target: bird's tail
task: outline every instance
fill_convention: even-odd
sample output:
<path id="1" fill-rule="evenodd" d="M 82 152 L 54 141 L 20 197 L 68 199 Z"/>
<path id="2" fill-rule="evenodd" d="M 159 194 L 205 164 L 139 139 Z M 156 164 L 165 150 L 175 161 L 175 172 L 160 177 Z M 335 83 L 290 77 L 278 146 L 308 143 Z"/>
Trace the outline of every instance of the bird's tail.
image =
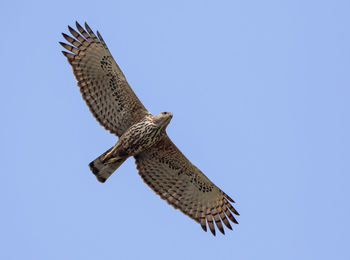
<path id="1" fill-rule="evenodd" d="M 103 183 L 113 174 L 113 172 L 117 170 L 120 166 L 128 157 L 113 157 L 106 159 L 106 154 L 113 148 L 111 148 L 97 158 L 89 164 L 89 166 L 94 175 L 96 176 L 97 180 Z"/>

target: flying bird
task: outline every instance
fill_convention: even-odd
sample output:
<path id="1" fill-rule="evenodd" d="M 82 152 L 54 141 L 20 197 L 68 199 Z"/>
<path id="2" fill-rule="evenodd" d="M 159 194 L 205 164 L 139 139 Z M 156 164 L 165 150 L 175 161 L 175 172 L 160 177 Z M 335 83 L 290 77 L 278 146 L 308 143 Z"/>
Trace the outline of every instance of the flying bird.
<path id="1" fill-rule="evenodd" d="M 85 29 L 76 21 L 77 31 L 69 26 L 67 26 L 72 36 L 62 33 L 63 37 L 71 44 L 60 42 L 63 47 L 70 52 L 62 51 L 72 68 L 83 98 L 94 116 L 103 127 L 119 138 L 116 144 L 89 164 L 90 169 L 100 182 L 104 183 L 119 166 L 127 159 L 133 155 L 139 174 L 147 185 L 157 194 L 171 205 L 196 221 L 207 232 L 207 224 L 213 235 L 215 235 L 215 225 L 224 234 L 223 222 L 227 228 L 232 229 L 230 221 L 239 224 L 233 215 L 240 215 L 231 204 L 235 202 L 205 176 L 200 170 L 187 159 L 166 134 L 166 129 L 173 116 L 171 112 L 163 112 L 155 116 L 150 113 L 139 100 L 129 85 L 124 75 L 111 54 L 105 42 L 98 31 L 94 33 L 85 22 Z"/>

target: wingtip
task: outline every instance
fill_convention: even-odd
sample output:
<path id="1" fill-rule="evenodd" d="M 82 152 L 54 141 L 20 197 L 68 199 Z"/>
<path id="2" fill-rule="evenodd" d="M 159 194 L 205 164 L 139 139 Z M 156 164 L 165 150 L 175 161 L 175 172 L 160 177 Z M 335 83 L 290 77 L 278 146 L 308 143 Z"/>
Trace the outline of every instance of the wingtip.
<path id="1" fill-rule="evenodd" d="M 76 26 L 79 31 L 84 31 L 83 27 L 76 21 Z"/>
<path id="2" fill-rule="evenodd" d="M 224 194 L 224 195 L 230 202 L 235 203 L 235 201 L 229 196 L 225 193 Z"/>
<path id="3" fill-rule="evenodd" d="M 71 38 L 71 37 L 65 33 L 62 33 L 62 35 L 68 42 Z"/>
<path id="4" fill-rule="evenodd" d="M 67 57 L 69 53 L 65 51 L 61 51 L 64 56 L 68 58 L 69 57 Z"/>
<path id="5" fill-rule="evenodd" d="M 224 235 L 225 233 L 223 226 L 218 213 L 215 213 L 214 218 L 216 227 L 218 228 L 220 232 Z"/>
<path id="6" fill-rule="evenodd" d="M 238 224 L 239 224 L 237 220 L 232 216 L 233 218 L 232 222 L 233 220 L 233 223 Z"/>
<path id="7" fill-rule="evenodd" d="M 218 227 L 219 231 L 224 235 L 225 235 L 225 232 L 223 227 Z"/>
<path id="8" fill-rule="evenodd" d="M 230 223 L 224 213 L 225 212 L 221 212 L 221 215 L 220 216 L 223 222 L 228 229 L 232 230 L 232 227 Z"/>
<path id="9" fill-rule="evenodd" d="M 100 41 L 104 44 L 105 44 L 104 40 L 100 33 L 98 32 L 100 31 L 96 31 L 98 37 Z"/>
<path id="10" fill-rule="evenodd" d="M 75 31 L 70 25 L 68 25 L 68 29 L 70 32 Z"/>
<path id="11" fill-rule="evenodd" d="M 202 226 L 203 231 L 207 232 L 207 226 L 205 220 L 205 218 L 203 222 L 203 217 L 200 222 L 201 228 Z"/>

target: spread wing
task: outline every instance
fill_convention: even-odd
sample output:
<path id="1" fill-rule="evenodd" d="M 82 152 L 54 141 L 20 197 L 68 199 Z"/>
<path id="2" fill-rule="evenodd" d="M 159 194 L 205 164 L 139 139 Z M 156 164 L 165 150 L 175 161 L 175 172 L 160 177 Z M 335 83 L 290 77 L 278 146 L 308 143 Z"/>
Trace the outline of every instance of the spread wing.
<path id="1" fill-rule="evenodd" d="M 86 30 L 77 23 L 75 24 L 80 34 L 69 26 L 68 28 L 73 37 L 67 35 L 63 33 L 64 38 L 72 45 L 61 42 L 59 43 L 70 52 L 62 52 L 67 58 L 72 68 L 84 100 L 99 123 L 112 133 L 120 136 L 134 123 L 135 123 L 145 116 L 148 112 L 128 84 L 125 77 L 115 61 L 98 31 L 97 32 L 97 37 L 85 22 Z"/>
<path id="2" fill-rule="evenodd" d="M 200 224 L 205 232 L 207 229 L 206 222 L 214 236 L 215 232 L 214 221 L 220 231 L 224 234 L 222 222 L 230 229 L 232 229 L 227 217 L 234 223 L 239 224 L 232 214 L 239 215 L 230 202 L 235 203 L 232 199 L 207 178 L 200 170 L 189 161 L 173 143 L 167 135 L 159 143 L 147 150 L 135 156 L 137 168 L 144 182 L 154 190 L 161 198 L 165 200 L 176 209 L 180 210 Z"/>

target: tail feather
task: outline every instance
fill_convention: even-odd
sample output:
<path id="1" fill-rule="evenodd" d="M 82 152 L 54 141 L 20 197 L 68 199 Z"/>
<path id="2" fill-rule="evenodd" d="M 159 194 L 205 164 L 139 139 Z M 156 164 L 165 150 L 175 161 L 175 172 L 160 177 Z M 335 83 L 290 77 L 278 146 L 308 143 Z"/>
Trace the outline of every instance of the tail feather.
<path id="1" fill-rule="evenodd" d="M 104 160 L 106 154 L 109 150 L 108 151 L 104 153 L 89 164 L 89 166 L 94 175 L 96 176 L 97 180 L 103 183 L 113 174 L 113 172 L 117 170 L 120 166 L 127 158 L 128 157 L 120 158 L 111 158 L 107 160 Z"/>

